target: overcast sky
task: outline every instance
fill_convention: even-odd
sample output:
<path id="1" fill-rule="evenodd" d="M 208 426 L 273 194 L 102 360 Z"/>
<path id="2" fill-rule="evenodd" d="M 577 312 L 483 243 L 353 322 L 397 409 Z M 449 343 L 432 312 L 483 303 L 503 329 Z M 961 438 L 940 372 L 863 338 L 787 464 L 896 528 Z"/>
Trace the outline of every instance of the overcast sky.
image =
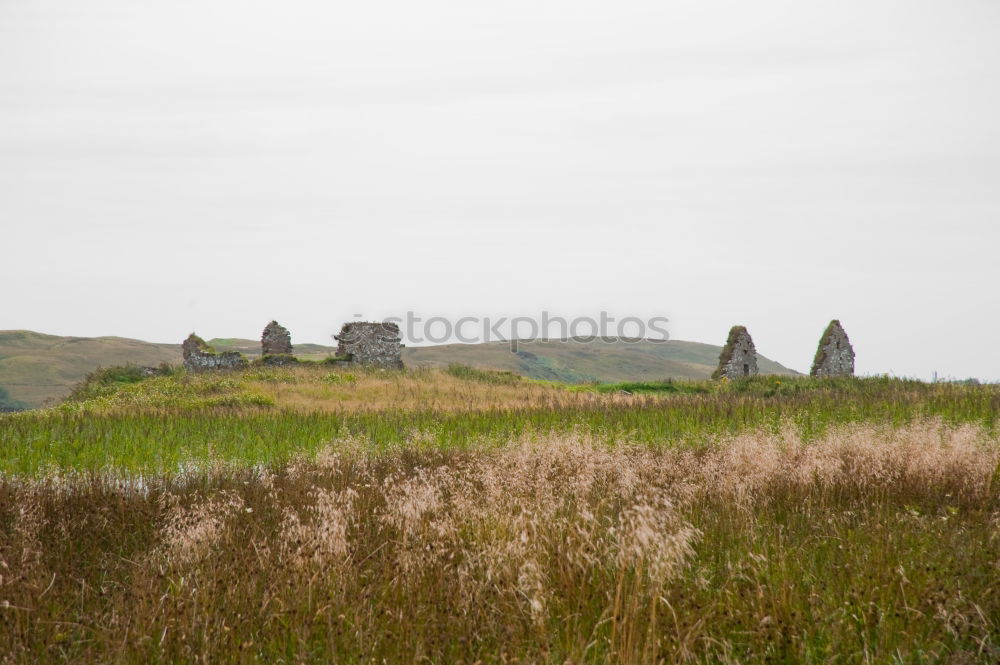
<path id="1" fill-rule="evenodd" d="M 323 342 L 357 312 L 374 319 L 411 310 L 428 315 L 535 316 L 543 309 L 563 315 L 669 316 L 672 337 L 722 344 L 732 323 L 747 324 L 761 354 L 805 372 L 828 320 L 839 317 L 856 346 L 858 372 L 1000 379 L 1000 261 L 1000 4 L 996 0 L 686 1 L 503 0 L 337 1 L 170 0 L 0 0 L 0 328 L 178 342 L 189 333 L 256 338 L 272 317 L 291 328 L 294 342 Z"/>

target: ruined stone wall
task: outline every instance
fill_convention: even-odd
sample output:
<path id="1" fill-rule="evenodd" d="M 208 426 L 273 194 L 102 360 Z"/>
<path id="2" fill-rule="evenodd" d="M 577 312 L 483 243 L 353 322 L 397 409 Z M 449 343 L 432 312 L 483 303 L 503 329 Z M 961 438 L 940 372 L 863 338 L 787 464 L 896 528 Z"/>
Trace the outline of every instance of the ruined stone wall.
<path id="1" fill-rule="evenodd" d="M 730 331 L 727 342 L 720 355 L 719 366 L 712 375 L 713 379 L 727 378 L 733 380 L 758 375 L 757 355 L 753 341 L 747 330 L 744 326 L 734 326 Z"/>
<path id="2" fill-rule="evenodd" d="M 398 325 L 393 323 L 375 322 L 350 322 L 344 324 L 339 334 L 334 337 L 338 342 L 337 356 L 346 356 L 351 363 L 388 369 L 401 369 L 403 365 L 401 357 L 401 339 Z"/>
<path id="3" fill-rule="evenodd" d="M 233 351 L 218 353 L 200 337 L 192 333 L 182 344 L 182 351 L 184 359 L 184 367 L 190 371 L 218 370 L 223 369 L 238 369 L 247 366 L 247 361 L 240 353 Z"/>
<path id="4" fill-rule="evenodd" d="M 821 338 L 810 374 L 812 376 L 854 376 L 855 353 L 848 337 L 839 320 L 832 320 Z"/>
<path id="5" fill-rule="evenodd" d="M 272 320 L 263 331 L 261 340 L 262 346 L 262 353 L 264 356 L 275 355 L 291 355 L 293 351 L 289 330 Z"/>

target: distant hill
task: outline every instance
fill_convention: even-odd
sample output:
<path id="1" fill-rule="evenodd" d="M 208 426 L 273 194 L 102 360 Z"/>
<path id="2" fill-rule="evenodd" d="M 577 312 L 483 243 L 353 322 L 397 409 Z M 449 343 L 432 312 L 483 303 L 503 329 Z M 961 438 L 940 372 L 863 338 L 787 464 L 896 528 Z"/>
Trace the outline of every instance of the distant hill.
<path id="1" fill-rule="evenodd" d="M 207 342 L 218 351 L 238 351 L 249 357 L 261 355 L 261 341 L 237 338 L 214 338 Z M 302 359 L 320 360 L 336 353 L 336 347 L 307 343 L 295 343 L 293 338 L 293 350 L 295 356 Z"/>
<path id="2" fill-rule="evenodd" d="M 98 367 L 105 367 L 129 362 L 146 366 L 155 366 L 163 362 L 179 362 L 181 358 L 180 345 L 158 344 L 117 337 L 102 337 L 92 338 L 56 336 L 27 331 L 0 331 L 0 386 L 6 388 L 12 398 L 34 407 L 60 399 L 66 395 L 77 382 Z"/>
<path id="3" fill-rule="evenodd" d="M 535 340 L 517 343 L 517 352 L 512 352 L 509 343 L 459 344 L 405 348 L 403 358 L 408 366 L 446 366 L 451 363 L 460 363 L 474 366 L 509 370 L 529 377 L 575 383 L 592 381 L 603 382 L 639 381 L 672 378 L 702 380 L 708 378 L 717 365 L 721 347 L 702 343 L 674 340 L 664 342 L 643 340 L 598 339 L 588 342 L 573 340 Z M 768 359 L 759 356 L 760 373 L 792 375 L 798 373 Z"/>
<path id="4" fill-rule="evenodd" d="M 707 379 L 716 366 L 721 346 L 675 340 L 664 342 L 612 340 L 584 343 L 574 340 L 535 340 L 519 343 L 517 353 L 511 351 L 508 343 L 460 344 L 403 348 L 404 364 L 413 367 L 445 367 L 452 363 L 513 371 L 528 377 L 569 382 L 615 382 L 666 379 Z M 0 331 L 0 386 L 6 389 L 11 399 L 35 407 L 55 402 L 68 394 L 74 385 L 96 368 L 130 363 L 146 366 L 182 362 L 180 344 L 160 344 L 119 337 L 63 337 L 27 331 Z M 260 341 L 235 338 L 217 338 L 208 341 L 219 350 L 237 350 L 249 356 L 260 355 Z M 295 344 L 296 356 L 308 359 L 321 359 L 335 352 L 335 347 L 313 344 Z M 760 371 L 765 374 L 793 374 L 797 373 L 765 357 L 759 357 Z"/>

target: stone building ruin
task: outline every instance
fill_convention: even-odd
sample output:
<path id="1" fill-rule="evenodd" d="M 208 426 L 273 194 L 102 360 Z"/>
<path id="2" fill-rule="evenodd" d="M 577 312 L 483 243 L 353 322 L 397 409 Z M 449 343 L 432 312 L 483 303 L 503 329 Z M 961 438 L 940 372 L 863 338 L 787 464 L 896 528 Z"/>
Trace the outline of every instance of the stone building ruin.
<path id="1" fill-rule="evenodd" d="M 197 371 L 223 369 L 239 369 L 247 366 L 247 361 L 239 352 L 231 351 L 219 353 L 195 333 L 191 333 L 187 339 L 182 343 L 183 363 L 185 368 L 190 371 Z"/>
<path id="2" fill-rule="evenodd" d="M 732 327 L 729 333 L 728 339 L 720 355 L 718 367 L 712 375 L 713 379 L 727 378 L 734 380 L 758 375 L 757 353 L 752 338 L 745 327 L 737 325 Z"/>
<path id="3" fill-rule="evenodd" d="M 855 353 L 848 337 L 839 320 L 832 320 L 828 326 L 822 336 L 816 353 L 810 375 L 819 377 L 854 376 Z"/>
<path id="4" fill-rule="evenodd" d="M 344 324 L 339 334 L 333 337 L 338 341 L 337 356 L 343 357 L 352 364 L 373 366 L 384 369 L 403 369 L 401 355 L 401 339 L 399 327 L 396 323 L 380 322 L 349 322 Z"/>
<path id="5" fill-rule="evenodd" d="M 282 355 L 292 355 L 293 349 L 289 331 L 273 319 L 263 330 L 261 341 L 263 356 Z"/>

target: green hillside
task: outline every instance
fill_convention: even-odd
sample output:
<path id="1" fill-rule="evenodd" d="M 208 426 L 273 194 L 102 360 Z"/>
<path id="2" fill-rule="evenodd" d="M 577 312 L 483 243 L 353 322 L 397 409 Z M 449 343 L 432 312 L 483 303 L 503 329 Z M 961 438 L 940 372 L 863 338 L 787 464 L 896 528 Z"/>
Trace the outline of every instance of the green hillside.
<path id="1" fill-rule="evenodd" d="M 721 347 L 702 343 L 674 340 L 664 342 L 611 340 L 603 341 L 598 339 L 588 343 L 570 340 L 539 340 L 518 343 L 517 352 L 512 352 L 509 344 L 505 342 L 469 345 L 457 344 L 408 348 L 404 350 L 404 362 L 409 366 L 446 366 L 451 363 L 459 363 L 480 367 L 509 370 L 533 378 L 573 382 L 611 382 L 655 380 L 669 378 L 692 379 L 707 379 L 716 367 Z M 794 374 L 797 373 L 771 360 L 759 357 L 760 371 L 765 374 Z"/>
<path id="2" fill-rule="evenodd" d="M 207 342 L 218 351 L 237 351 L 248 356 L 257 356 L 261 354 L 261 340 L 254 340 L 238 338 L 213 338 Z M 295 356 L 302 359 L 315 360 L 321 360 L 335 353 L 337 347 L 308 343 L 297 343 L 293 341 L 293 348 Z"/>
<path id="3" fill-rule="evenodd" d="M 667 379 L 707 379 L 716 365 L 721 347 L 702 343 L 672 340 L 667 342 L 598 340 L 589 343 L 561 340 L 520 342 L 516 353 L 504 342 L 471 345 L 459 344 L 403 348 L 404 364 L 413 367 L 445 367 L 453 362 L 484 368 L 508 370 L 533 378 L 572 382 L 617 382 Z M 118 337 L 83 338 L 48 335 L 29 331 L 0 331 L 0 385 L 9 395 L 8 400 L 36 407 L 55 402 L 65 396 L 76 383 L 96 368 L 130 363 L 145 366 L 156 366 L 164 362 L 175 364 L 181 362 L 180 344 L 160 344 Z M 219 350 L 237 350 L 249 356 L 260 355 L 260 341 L 235 338 L 215 338 L 209 342 Z M 321 359 L 335 352 L 334 347 L 315 344 L 295 344 L 296 355 L 308 359 Z M 759 365 L 763 374 L 796 374 L 793 370 L 760 356 Z"/>
<path id="4" fill-rule="evenodd" d="M 0 331 L 0 384 L 13 399 L 34 407 L 57 401 L 67 394 L 74 385 L 95 368 L 130 363 L 146 366 L 156 366 L 163 362 L 180 362 L 180 345 L 159 344 L 118 337 L 85 338 L 48 335 L 29 331 Z"/>

